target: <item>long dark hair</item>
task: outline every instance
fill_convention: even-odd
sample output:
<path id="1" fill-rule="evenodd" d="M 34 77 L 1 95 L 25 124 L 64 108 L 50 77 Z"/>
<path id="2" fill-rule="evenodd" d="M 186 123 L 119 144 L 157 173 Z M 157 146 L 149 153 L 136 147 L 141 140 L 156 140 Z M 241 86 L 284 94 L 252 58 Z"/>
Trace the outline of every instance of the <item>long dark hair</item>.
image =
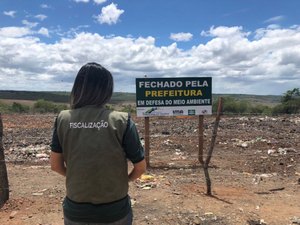
<path id="1" fill-rule="evenodd" d="M 112 95 L 113 91 L 113 78 L 111 73 L 107 69 L 103 67 L 99 64 L 92 62 L 82 66 L 77 75 L 71 92 L 71 108 L 74 109 L 83 107 L 88 105 L 101 106 L 105 105 L 110 99 Z"/>

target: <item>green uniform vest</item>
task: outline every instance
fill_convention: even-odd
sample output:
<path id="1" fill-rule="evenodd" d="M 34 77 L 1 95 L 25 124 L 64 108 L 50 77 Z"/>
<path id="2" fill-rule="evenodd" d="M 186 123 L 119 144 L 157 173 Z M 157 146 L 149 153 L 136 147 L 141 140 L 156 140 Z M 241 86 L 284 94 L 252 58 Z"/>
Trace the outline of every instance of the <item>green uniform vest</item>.
<path id="1" fill-rule="evenodd" d="M 86 202 L 96 204 L 109 203 L 124 198 L 128 193 L 128 173 L 127 160 L 122 145 L 123 136 L 126 130 L 128 118 L 128 114 L 120 112 L 112 111 L 98 107 L 88 106 L 82 108 L 70 110 L 65 110 L 60 113 L 57 119 L 57 130 L 58 136 L 63 152 L 63 156 L 67 166 L 66 183 L 66 189 L 68 198 L 76 202 Z"/>

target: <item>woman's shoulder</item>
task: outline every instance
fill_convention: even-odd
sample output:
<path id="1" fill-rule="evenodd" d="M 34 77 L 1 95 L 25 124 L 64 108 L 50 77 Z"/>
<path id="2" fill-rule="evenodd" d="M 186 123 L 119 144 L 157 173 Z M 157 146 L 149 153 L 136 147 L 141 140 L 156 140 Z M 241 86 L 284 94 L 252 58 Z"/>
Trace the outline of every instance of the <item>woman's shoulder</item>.
<path id="1" fill-rule="evenodd" d="M 63 110 L 59 112 L 58 117 L 70 115 L 71 114 L 71 110 L 70 109 L 68 110 Z"/>

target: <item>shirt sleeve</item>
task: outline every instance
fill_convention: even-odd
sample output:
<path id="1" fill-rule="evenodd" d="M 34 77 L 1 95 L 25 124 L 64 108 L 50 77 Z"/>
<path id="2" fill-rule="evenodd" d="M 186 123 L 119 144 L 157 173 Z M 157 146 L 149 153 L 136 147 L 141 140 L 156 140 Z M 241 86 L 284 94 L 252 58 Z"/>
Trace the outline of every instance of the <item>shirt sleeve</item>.
<path id="1" fill-rule="evenodd" d="M 144 149 L 140 141 L 140 139 L 135 125 L 133 121 L 129 118 L 128 121 L 127 128 L 124 135 L 123 142 L 123 147 L 125 151 L 126 155 L 127 158 L 133 163 L 137 163 L 143 160 L 144 158 Z"/>
<path id="2" fill-rule="evenodd" d="M 52 141 L 50 145 L 51 149 L 51 151 L 58 153 L 62 153 L 62 148 L 59 141 L 57 133 L 57 117 L 55 120 L 53 131 L 52 137 Z"/>

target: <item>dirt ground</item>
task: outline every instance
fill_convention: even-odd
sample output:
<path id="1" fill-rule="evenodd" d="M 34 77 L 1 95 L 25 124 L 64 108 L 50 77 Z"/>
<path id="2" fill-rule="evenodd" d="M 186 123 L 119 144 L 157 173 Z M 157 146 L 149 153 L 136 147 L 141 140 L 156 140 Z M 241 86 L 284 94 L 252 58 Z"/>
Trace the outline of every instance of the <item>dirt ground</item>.
<path id="1" fill-rule="evenodd" d="M 150 118 L 150 165 L 145 176 L 130 185 L 130 194 L 132 201 L 135 225 L 153 224 L 157 225 L 168 224 L 235 225 L 254 225 L 258 224 L 279 225 L 300 224 L 300 116 L 291 116 L 269 117 L 253 116 L 222 116 L 219 127 L 218 134 L 209 171 L 212 183 L 213 197 L 206 196 L 206 183 L 202 168 L 198 161 L 198 117 L 171 117 Z M 49 165 L 49 146 L 54 115 L 2 115 L 4 126 L 4 143 L 10 187 L 10 199 L 0 210 L 0 225 L 58 225 L 63 224 L 61 203 L 65 195 L 64 178 L 51 171 Z M 215 118 L 207 115 L 204 119 L 204 153 L 209 147 Z M 144 118 L 133 118 L 137 125 L 141 139 L 144 134 Z"/>

